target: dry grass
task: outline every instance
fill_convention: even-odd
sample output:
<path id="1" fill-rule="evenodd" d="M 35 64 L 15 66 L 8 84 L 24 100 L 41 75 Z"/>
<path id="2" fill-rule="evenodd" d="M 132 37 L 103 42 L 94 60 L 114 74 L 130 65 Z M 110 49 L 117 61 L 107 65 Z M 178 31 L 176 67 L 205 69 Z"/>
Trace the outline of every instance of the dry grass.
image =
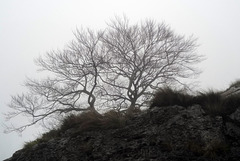
<path id="1" fill-rule="evenodd" d="M 208 91 L 210 92 L 201 93 L 197 96 L 194 98 L 194 102 L 202 106 L 202 107 L 207 114 L 214 116 L 226 116 L 231 114 L 236 111 L 236 110 L 240 105 L 240 97 L 236 95 L 229 96 L 227 97 L 223 97 L 220 92 Z"/>
<path id="2" fill-rule="evenodd" d="M 231 114 L 236 111 L 236 110 L 240 105 L 240 96 L 238 95 L 232 95 L 227 97 L 223 97 L 220 92 L 215 92 L 211 90 L 209 91 L 200 93 L 196 96 L 192 96 L 172 89 L 168 87 L 159 90 L 155 95 L 151 102 L 151 104 L 150 108 L 156 106 L 158 107 L 169 106 L 177 105 L 185 107 L 191 106 L 195 104 L 199 104 L 203 108 L 206 113 L 212 116 L 226 116 Z"/>
<path id="3" fill-rule="evenodd" d="M 189 95 L 179 91 L 171 89 L 172 88 L 166 87 L 165 88 L 161 88 L 161 89 L 157 91 L 154 97 L 151 101 L 151 103 L 150 108 L 156 106 L 158 107 L 169 106 L 177 105 L 185 107 L 192 105 L 192 96 Z"/>
<path id="4" fill-rule="evenodd" d="M 23 149 L 28 150 L 34 148 L 32 147 L 40 143 L 46 142 L 50 140 L 55 138 L 60 137 L 60 131 L 56 129 L 52 129 L 54 130 L 50 130 L 50 131 L 43 134 L 42 135 L 42 136 L 38 138 L 33 141 L 25 142 Z"/>
<path id="5" fill-rule="evenodd" d="M 50 132 L 45 133 L 39 138 L 33 141 L 27 142 L 25 143 L 24 148 L 25 150 L 30 149 L 35 145 L 39 144 L 39 143 L 48 141 L 48 140 L 56 138 L 61 136 L 61 134 L 70 129 L 76 130 L 72 133 L 73 135 L 77 133 L 82 132 L 93 130 L 105 130 L 109 129 L 118 128 L 125 126 L 126 124 L 127 117 L 123 114 L 114 110 L 110 110 L 102 115 L 97 113 L 91 112 L 85 112 L 80 114 L 74 115 L 72 114 L 63 119 L 59 129 L 55 129 L 48 131 Z"/>
<path id="6" fill-rule="evenodd" d="M 36 145 L 44 141 L 41 140 L 43 139 L 38 139 L 40 138 L 37 139 L 33 141 L 25 142 L 23 149 L 26 150 L 30 150 L 31 149 Z"/>
<path id="7" fill-rule="evenodd" d="M 84 131 L 100 129 L 106 129 L 119 128 L 125 126 L 126 121 L 127 117 L 123 114 L 119 112 L 114 110 L 110 110 L 102 115 L 92 112 L 87 112 L 77 115 L 70 115 L 63 120 L 60 129 L 61 131 L 65 131 L 72 128 L 77 128 L 79 132 L 80 131 Z"/>
<path id="8" fill-rule="evenodd" d="M 127 117 L 121 113 L 117 111 L 113 110 L 111 110 L 107 112 L 103 115 L 103 119 L 101 121 L 101 126 L 103 129 L 107 129 L 118 128 L 125 126 Z"/>
<path id="9" fill-rule="evenodd" d="M 99 128 L 101 125 L 101 121 L 102 117 L 101 115 L 94 112 L 83 112 L 83 113 L 76 115 L 72 114 L 66 117 L 62 122 L 60 129 L 61 131 L 65 131 L 72 128 L 77 128 L 82 131 L 85 131 Z"/>

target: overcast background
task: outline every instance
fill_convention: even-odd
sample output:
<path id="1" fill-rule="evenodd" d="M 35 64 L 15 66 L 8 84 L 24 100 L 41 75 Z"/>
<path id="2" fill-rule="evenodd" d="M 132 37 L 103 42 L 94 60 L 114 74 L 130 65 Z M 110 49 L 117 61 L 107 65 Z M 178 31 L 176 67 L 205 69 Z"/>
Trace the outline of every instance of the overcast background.
<path id="1" fill-rule="evenodd" d="M 121 16 L 124 14 L 133 22 L 147 18 L 151 18 L 159 22 L 163 21 L 171 27 L 176 33 L 188 36 L 193 35 L 198 38 L 199 47 L 197 53 L 206 55 L 207 59 L 198 66 L 204 71 L 198 79 L 200 81 L 198 89 L 205 89 L 210 88 L 220 90 L 227 88 L 230 83 L 240 78 L 240 52 L 240 0 L 37 0 L 0 0 L 0 113 L 8 112 L 7 104 L 10 102 L 11 96 L 24 91 L 22 85 L 26 77 L 37 77 L 36 69 L 33 60 L 39 56 L 44 54 L 48 51 L 59 48 L 63 48 L 73 37 L 72 32 L 78 27 L 88 27 L 98 29 L 104 28 L 107 22 L 116 15 Z M 38 136 L 41 131 L 39 127 L 30 128 L 23 132 L 21 138 L 17 133 L 3 134 L 4 127 L 0 126 L 0 160 L 6 159 L 23 146 L 24 142 L 32 140 Z M 5 120 L 3 115 L 0 114 L 0 125 L 4 124 Z"/>

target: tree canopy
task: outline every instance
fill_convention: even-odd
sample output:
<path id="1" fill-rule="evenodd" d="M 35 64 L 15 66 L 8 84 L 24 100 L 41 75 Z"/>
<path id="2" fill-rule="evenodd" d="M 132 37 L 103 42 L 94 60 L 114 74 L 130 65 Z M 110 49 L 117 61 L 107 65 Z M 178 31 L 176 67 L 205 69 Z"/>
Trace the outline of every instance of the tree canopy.
<path id="1" fill-rule="evenodd" d="M 48 71 L 49 77 L 40 80 L 28 79 L 25 84 L 28 92 L 21 95 L 12 96 L 12 100 L 9 107 L 13 110 L 6 115 L 10 118 L 16 117 L 22 114 L 31 118 L 30 123 L 17 127 L 9 127 L 9 131 L 22 131 L 27 127 L 50 118 L 54 115 L 65 114 L 73 112 L 90 111 L 97 112 L 102 108 L 116 108 L 119 110 L 126 108 L 128 112 L 144 105 L 147 99 L 152 95 L 153 91 L 163 86 L 163 84 L 174 82 L 184 85 L 181 78 L 189 78 L 199 74 L 199 70 L 195 68 L 195 64 L 201 62 L 202 56 L 197 54 L 195 50 L 197 46 L 196 41 L 193 37 L 186 38 L 173 32 L 165 23 L 157 23 L 152 20 L 147 20 L 140 23 L 131 24 L 125 16 L 124 18 L 117 18 L 111 21 L 104 30 L 96 31 L 89 29 L 77 29 L 74 34 L 75 38 L 65 49 L 50 51 L 44 56 L 36 59 L 36 63 L 41 71 Z"/>

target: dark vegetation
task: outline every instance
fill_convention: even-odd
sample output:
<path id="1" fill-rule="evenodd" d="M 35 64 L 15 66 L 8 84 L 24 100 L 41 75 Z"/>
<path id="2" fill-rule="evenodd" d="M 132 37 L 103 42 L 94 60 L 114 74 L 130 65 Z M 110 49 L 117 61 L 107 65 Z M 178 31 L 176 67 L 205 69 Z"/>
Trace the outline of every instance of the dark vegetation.
<path id="1" fill-rule="evenodd" d="M 98 129 L 107 129 L 118 128 L 124 126 L 125 122 L 127 117 L 121 113 L 113 110 L 111 110 L 107 112 L 101 115 L 102 114 L 91 112 L 86 112 L 76 115 L 73 114 L 68 116 L 62 121 L 62 125 L 60 127 L 60 131 L 64 132 L 65 131 L 72 128 L 77 128 L 79 132 L 80 131 L 86 131 Z"/>
<path id="2" fill-rule="evenodd" d="M 157 107 L 168 106 L 179 105 L 185 107 L 189 106 L 193 104 L 193 96 L 190 95 L 186 93 L 181 92 L 177 90 L 175 90 L 169 87 L 165 87 L 160 89 L 155 93 L 155 95 L 151 102 L 150 108 L 157 106 Z"/>
<path id="3" fill-rule="evenodd" d="M 52 139 L 57 138 L 61 136 L 60 134 L 60 130 L 58 129 L 54 129 L 50 130 L 50 131 L 43 134 L 42 135 L 42 136 L 33 141 L 26 142 L 24 146 L 24 149 L 29 150 L 33 148 L 33 146 L 43 142 L 46 142 Z"/>
<path id="4" fill-rule="evenodd" d="M 126 122 L 131 116 L 131 115 L 120 112 L 113 110 L 111 110 L 107 112 L 101 115 L 101 114 L 93 112 L 84 112 L 80 114 L 72 114 L 63 119 L 59 128 L 57 129 L 50 130 L 49 132 L 45 133 L 40 137 L 37 139 L 33 141 L 28 142 L 24 145 L 24 149 L 31 149 L 34 145 L 51 140 L 51 139 L 60 137 L 64 135 L 64 133 L 68 131 L 68 130 L 72 132 L 71 135 L 78 135 L 79 133 L 94 130 L 106 130 L 110 129 L 119 128 L 125 126 Z M 134 111 L 137 112 L 141 112 L 139 111 Z M 71 130 L 74 129 L 74 132 Z"/>
<path id="5" fill-rule="evenodd" d="M 236 111 L 236 110 L 240 105 L 240 96 L 238 95 L 231 95 L 227 97 L 224 97 L 221 93 L 223 92 L 216 92 L 212 91 L 202 92 L 194 96 L 177 90 L 174 90 L 168 87 L 165 87 L 158 90 L 155 95 L 151 102 L 150 108 L 157 106 L 157 107 L 168 106 L 178 105 L 181 106 L 186 107 L 198 104 L 199 105 L 201 106 L 206 113 L 212 116 L 226 116 L 231 114 Z"/>
<path id="6" fill-rule="evenodd" d="M 215 116 L 226 116 L 231 114 L 236 111 L 236 110 L 240 105 L 240 100 L 238 95 L 231 95 L 227 97 L 222 96 L 220 92 L 216 92 L 211 91 L 204 93 L 202 93 L 196 97 L 196 102 L 200 105 L 201 105 L 207 114 Z"/>

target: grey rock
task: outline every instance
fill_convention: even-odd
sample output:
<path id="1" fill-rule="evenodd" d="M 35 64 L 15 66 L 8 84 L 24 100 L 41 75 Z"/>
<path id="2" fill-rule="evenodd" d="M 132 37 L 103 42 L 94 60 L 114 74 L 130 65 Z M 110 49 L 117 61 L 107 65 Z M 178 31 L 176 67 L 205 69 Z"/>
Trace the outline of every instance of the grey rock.
<path id="1" fill-rule="evenodd" d="M 73 135 L 74 132 L 69 131 L 60 138 L 56 138 L 39 144 L 32 149 L 26 150 L 23 149 L 14 153 L 12 157 L 5 161 L 85 161 L 92 160 L 96 161 L 121 160 L 129 160 L 150 161 L 159 160 L 163 161 L 194 160 L 204 161 L 207 160 L 238 160 L 240 155 L 240 149 L 238 144 L 229 149 L 227 145 L 233 144 L 235 142 L 228 142 L 228 141 L 223 130 L 223 122 L 222 117 L 213 117 L 206 115 L 200 106 L 194 106 L 186 108 L 179 106 L 172 106 L 168 107 L 154 107 L 148 110 L 130 117 L 127 121 L 127 125 L 117 129 L 96 130 L 83 132 Z M 233 134 L 236 136 L 240 135 L 240 134 Z"/>
<path id="2" fill-rule="evenodd" d="M 222 96 L 229 97 L 227 96 L 235 95 L 239 95 L 240 93 L 240 87 L 236 87 L 234 86 L 232 87 L 231 87 L 225 91 L 223 93 L 222 91 Z"/>
<path id="3" fill-rule="evenodd" d="M 239 107 L 236 111 L 229 116 L 231 119 L 235 120 L 240 122 L 240 110 Z"/>

